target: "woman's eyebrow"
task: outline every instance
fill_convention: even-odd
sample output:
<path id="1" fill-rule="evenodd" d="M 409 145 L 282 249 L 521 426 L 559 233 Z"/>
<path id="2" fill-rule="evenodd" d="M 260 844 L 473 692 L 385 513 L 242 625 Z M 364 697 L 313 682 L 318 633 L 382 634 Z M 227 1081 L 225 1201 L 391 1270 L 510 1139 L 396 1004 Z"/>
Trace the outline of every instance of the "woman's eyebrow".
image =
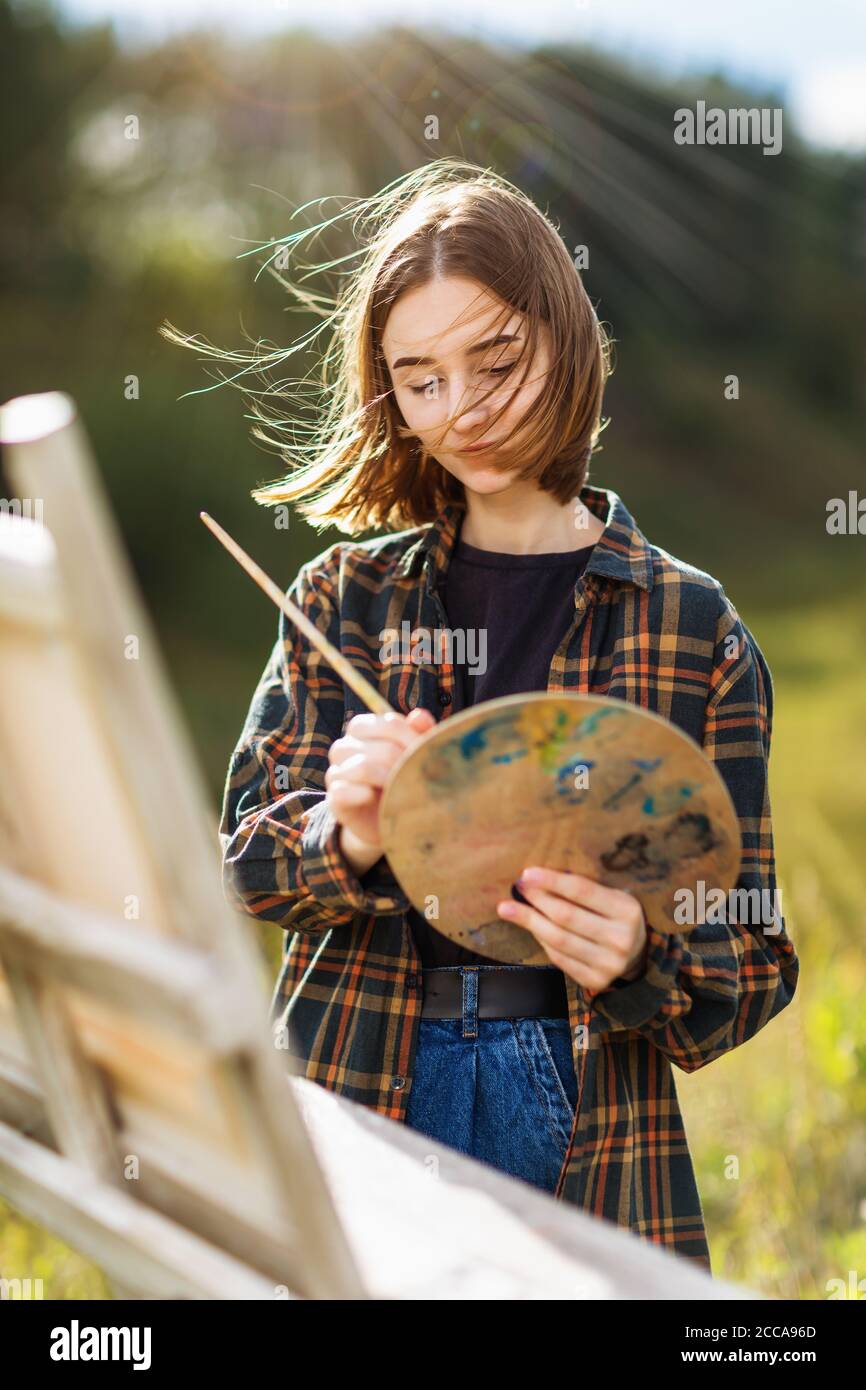
<path id="1" fill-rule="evenodd" d="M 465 355 L 469 356 L 483 352 L 488 348 L 503 343 L 522 342 L 521 334 L 512 335 L 500 334 L 467 347 Z M 392 365 L 391 370 L 394 371 L 403 366 L 434 365 L 435 359 L 425 356 L 404 356 L 397 359 Z"/>

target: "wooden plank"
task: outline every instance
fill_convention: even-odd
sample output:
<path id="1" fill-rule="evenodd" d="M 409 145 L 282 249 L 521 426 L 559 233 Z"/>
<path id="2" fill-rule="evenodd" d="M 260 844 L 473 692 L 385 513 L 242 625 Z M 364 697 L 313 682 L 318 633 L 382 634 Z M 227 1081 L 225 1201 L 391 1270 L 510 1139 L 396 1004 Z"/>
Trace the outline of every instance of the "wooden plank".
<path id="1" fill-rule="evenodd" d="M 264 993 L 248 1027 L 241 1029 L 242 1001 L 226 987 L 208 989 L 212 982 L 200 970 L 192 977 L 202 999 L 191 1001 L 181 982 L 187 962 L 201 963 L 201 953 L 179 942 L 141 937 L 125 923 L 109 923 L 77 908 L 68 909 L 55 896 L 0 869 L 0 946 L 15 940 L 23 957 L 29 950 L 62 992 L 62 1005 L 55 1001 L 55 1016 L 75 1023 L 67 1051 L 86 1052 L 90 1064 L 101 1063 L 101 1080 L 109 1084 L 120 1129 L 102 1178 L 120 1180 L 117 1153 L 136 1155 L 148 1179 L 137 1184 L 141 1194 L 172 1193 L 165 1210 L 236 1249 L 235 1233 L 247 1207 L 262 1206 L 257 1236 L 265 1241 L 268 1266 L 282 1281 L 293 1275 L 297 1289 L 319 1288 L 305 1252 L 310 1234 L 321 1244 L 329 1238 L 320 1213 L 310 1206 L 311 1181 L 320 1182 L 313 1151 L 283 1089 L 283 1075 L 256 1060 L 268 1048 Z M 188 1038 L 181 1052 L 164 1052 L 163 1082 L 155 1068 L 160 1056 L 160 1036 L 148 1037 L 145 1023 L 149 1015 L 179 1034 L 171 1013 L 172 995 L 186 1007 Z M 106 1016 L 105 1049 L 94 1051 L 94 1039 L 100 1042 L 99 1015 L 92 1000 L 79 1001 L 72 984 L 102 989 L 115 1007 L 126 1006 L 132 1014 Z M 233 1041 L 234 1051 L 219 1058 L 207 1050 L 209 1025 L 203 1014 L 213 1009 L 239 1014 L 227 1036 L 227 1024 L 219 1024 L 221 1047 Z M 209 1132 L 196 1079 L 210 1067 L 224 1132 Z M 155 1100 L 146 1116 L 139 1105 L 138 1124 L 129 1125 L 130 1104 L 125 1085 L 149 1088 Z M 141 1157 L 159 1134 L 164 1135 L 161 1173 Z M 327 1291 L 355 1298 L 360 1290 L 349 1259 L 347 1279 Z M 247 1223 L 242 1242 L 244 1256 L 255 1261 L 255 1224 Z M 200 1190 L 193 1200 L 182 1175 L 194 1171 Z M 177 1091 L 178 1103 L 173 1108 L 185 1128 L 172 1127 L 167 1107 Z M 342 1258 L 343 1238 L 340 1234 L 331 1252 L 335 1261 Z M 108 1135 L 94 1149 L 105 1158 Z M 228 1152 L 228 1135 L 244 1149 Z M 219 984 L 218 962 L 210 962 L 210 971 Z M 8 920 L 13 911 L 26 916 L 26 922 Z M 144 988 L 136 990 L 136 971 L 141 970 Z M 151 1010 L 140 1008 L 152 989 Z M 7 974 L 16 969 L 6 950 Z M 119 989 L 111 974 L 115 969 L 124 986 Z M 210 1181 L 222 1168 L 224 1174 L 215 1184 Z M 248 1034 L 250 1049 L 239 1048 Z M 197 1145 L 194 1154 L 185 1134 Z"/>
<path id="2" fill-rule="evenodd" d="M 301 1077 L 289 1079 L 342 1219 L 357 1254 L 370 1297 L 409 1299 L 624 1299 L 753 1300 L 761 1295 L 723 1280 L 605 1220 L 598 1219 L 531 1186 L 433 1141 L 421 1134 Z"/>
<path id="3" fill-rule="evenodd" d="M 31 1066 L 22 1067 L 14 1059 L 0 1056 L 0 1120 L 21 1134 L 30 1136 L 44 1146 L 55 1147 L 54 1136 L 46 1113 L 44 1095 L 36 1080 Z"/>
<path id="4" fill-rule="evenodd" d="M 81 1049 L 64 1000 L 56 985 L 45 982 L 31 972 L 5 960 L 4 969 L 15 1003 L 21 1030 L 27 1044 L 45 1099 L 46 1110 L 59 1147 L 72 1159 L 105 1182 L 120 1183 L 122 1179 L 115 1127 L 108 1093 L 100 1076 Z"/>
<path id="5" fill-rule="evenodd" d="M 50 541 L 50 534 L 34 522 L 0 516 L 0 639 L 2 643 L 3 697 L 0 701 L 0 757 L 5 772 L 0 782 L 0 859 L 23 874 L 61 891 L 66 899 L 118 916 L 126 913 L 151 934 L 171 934 L 170 914 L 153 856 L 142 842 L 121 763 L 112 756 L 107 735 L 90 700 L 90 683 L 67 630 L 55 546 L 34 543 L 40 532 Z M 44 622 L 32 621 L 42 603 L 49 610 Z"/>
<path id="6" fill-rule="evenodd" d="M 19 1212 L 56 1232 L 66 1243 L 85 1254 L 122 1287 L 143 1298 L 168 1299 L 270 1300 L 295 1297 L 258 1273 L 119 1190 L 99 1182 L 85 1170 L 0 1123 L 0 1192 Z M 14 1270 L 6 1268 L 6 1277 L 15 1277 Z"/>
<path id="7" fill-rule="evenodd" d="M 137 1017 L 163 1026 L 221 1056 L 266 1035 L 265 1007 L 243 1007 L 251 1002 L 215 955 L 176 940 L 144 935 L 137 924 L 82 908 L 0 864 L 0 956 L 38 969 L 42 977 L 77 986 L 118 1007 L 130 1010 Z"/>
<path id="8" fill-rule="evenodd" d="M 184 1164 L 181 1154 L 156 1147 L 136 1129 L 122 1128 L 118 1139 L 123 1154 L 136 1154 L 141 1170 L 134 1189 L 136 1198 L 147 1207 L 161 1213 L 265 1276 L 275 1284 L 299 1289 L 304 1281 L 294 1282 L 292 1272 L 304 1254 L 295 1230 L 284 1223 L 272 1220 L 262 1227 L 249 1219 L 249 1185 L 257 1180 L 254 1175 L 247 1179 L 247 1185 L 235 1184 L 235 1206 L 219 1205 L 205 1189 L 201 1167 Z M 45 1148 L 57 1148 L 46 1114 L 43 1094 L 29 1073 L 16 1073 L 6 1064 L 0 1068 L 0 1121 L 21 1134 L 28 1134 Z M 50 1225 L 50 1212 L 41 1220 Z"/>
<path id="9" fill-rule="evenodd" d="M 71 398 L 58 391 L 7 403 L 0 414 L 9 474 L 19 496 L 41 498 L 44 522 L 54 538 L 66 612 L 90 687 L 89 696 L 108 735 L 108 748 L 138 826 L 140 844 L 148 845 L 165 892 L 175 934 L 204 946 L 220 944 L 230 957 L 239 957 L 248 970 L 251 958 L 227 923 L 228 910 L 222 894 L 215 817 L 168 691 L 170 687 L 153 626 L 141 601 L 86 437 Z M 132 637 L 137 645 L 136 659 L 126 659 Z"/>
<path id="10" fill-rule="evenodd" d="M 181 978 L 188 962 L 200 963 L 201 952 L 178 942 L 143 938 L 125 923 L 108 923 L 77 908 L 67 909 L 55 896 L 0 869 L 0 944 L 15 940 L 23 956 L 37 944 L 34 956 L 62 989 L 67 1014 L 71 1013 L 90 1061 L 100 1061 L 122 1124 L 130 1109 L 124 1086 L 124 1068 L 130 1084 L 150 1086 L 160 1110 L 152 1110 L 119 1138 L 121 1153 L 140 1154 L 161 1130 L 170 1140 L 176 1163 L 167 1158 L 153 1191 L 173 1192 L 168 1210 L 176 1217 L 229 1242 L 246 1205 L 265 1204 L 258 1235 L 267 1238 L 267 1259 L 283 1280 L 293 1270 L 302 1289 L 311 1277 L 305 1235 L 324 1240 L 320 1214 L 310 1207 L 311 1174 L 319 1181 L 314 1154 L 301 1124 L 290 1116 L 281 1073 L 256 1060 L 268 1048 L 264 993 L 248 1027 L 241 1029 L 240 1023 L 212 1025 L 204 1016 L 207 1010 L 242 1015 L 241 1000 L 227 988 L 209 988 L 213 981 L 199 971 L 193 978 L 202 1000 L 190 1000 Z M 178 1084 L 192 1083 L 205 1066 L 215 1067 L 216 1056 L 207 1054 L 208 1034 L 218 1029 L 221 1048 L 233 1041 L 236 1052 L 225 1056 L 218 1078 L 221 1113 L 250 1151 L 230 1169 L 225 1137 L 209 1136 L 197 1091 L 188 1088 L 175 1111 L 198 1148 L 194 1155 L 178 1129 L 171 1130 L 166 1106 Z M 179 1034 L 171 1014 L 172 995 L 185 1006 L 189 1040 L 160 1085 L 156 1065 L 160 1039 L 155 1034 L 149 1045 L 145 1024 L 149 1015 Z M 129 1007 L 131 1018 L 115 1014 L 105 1034 L 107 1052 L 93 1054 L 99 1015 L 92 1002 L 69 1001 L 72 984 L 104 989 L 113 1004 Z M 194 1202 L 180 1175 L 193 1170 L 202 1189 L 223 1164 L 223 1200 L 218 1191 L 201 1191 Z M 253 1227 L 246 1227 L 244 1254 L 254 1258 Z M 358 1296 L 357 1282 L 339 1284 L 344 1297 Z M 284 1216 L 282 1233 L 273 1238 L 280 1211 Z M 342 1235 L 331 1254 L 341 1260 Z M 249 1197 L 243 1194 L 253 1172 L 256 1176 Z M 7 920 L 13 911 L 24 917 L 27 922 Z M 143 988 L 136 989 L 136 971 L 141 969 Z M 138 1190 L 151 1191 L 151 1182 L 143 1182 Z M 248 1034 L 250 1049 L 238 1049 Z M 165 1053 L 165 1067 L 171 1067 L 171 1053 Z M 219 982 L 216 961 L 209 967 Z M 124 984 L 118 990 L 113 971 Z M 290 1231 L 295 1249 L 286 1243 Z"/>

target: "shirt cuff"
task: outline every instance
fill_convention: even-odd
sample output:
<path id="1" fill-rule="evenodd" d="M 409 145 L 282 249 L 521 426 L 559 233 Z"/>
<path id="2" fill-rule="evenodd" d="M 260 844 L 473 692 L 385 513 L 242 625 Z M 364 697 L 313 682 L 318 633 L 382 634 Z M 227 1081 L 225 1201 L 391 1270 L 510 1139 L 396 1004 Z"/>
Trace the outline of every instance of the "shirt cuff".
<path id="1" fill-rule="evenodd" d="M 323 799 L 307 813 L 302 835 L 300 876 L 307 890 L 323 907 L 336 913 L 363 912 L 380 914 L 405 912 L 412 906 L 409 899 L 399 886 L 386 860 L 382 858 L 360 879 L 350 867 L 339 846 L 339 825 Z"/>
<path id="2" fill-rule="evenodd" d="M 679 967 L 683 954 L 683 936 L 678 933 L 662 933 L 647 923 L 647 951 L 645 972 L 635 981 L 618 981 L 592 998 L 592 1008 L 614 1028 L 627 1030 L 642 1027 L 657 1016 L 677 983 Z"/>

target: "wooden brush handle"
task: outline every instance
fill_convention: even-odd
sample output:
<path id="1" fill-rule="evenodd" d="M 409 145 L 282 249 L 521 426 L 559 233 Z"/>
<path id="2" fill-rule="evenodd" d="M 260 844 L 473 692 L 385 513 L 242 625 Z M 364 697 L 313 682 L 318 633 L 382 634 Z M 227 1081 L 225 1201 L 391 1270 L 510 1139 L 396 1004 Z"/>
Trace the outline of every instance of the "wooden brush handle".
<path id="1" fill-rule="evenodd" d="M 202 510 L 199 515 L 208 528 L 258 585 L 321 653 L 341 678 L 363 701 L 369 710 L 377 714 L 394 712 L 391 704 L 351 664 L 328 640 L 297 606 L 292 603 L 274 582 L 219 524 Z"/>

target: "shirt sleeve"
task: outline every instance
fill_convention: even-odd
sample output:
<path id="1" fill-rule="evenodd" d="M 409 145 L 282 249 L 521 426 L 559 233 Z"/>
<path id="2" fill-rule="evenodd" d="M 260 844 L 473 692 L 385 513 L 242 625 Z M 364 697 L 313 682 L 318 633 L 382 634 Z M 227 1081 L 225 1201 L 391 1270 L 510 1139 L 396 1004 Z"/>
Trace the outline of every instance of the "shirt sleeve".
<path id="1" fill-rule="evenodd" d="M 691 1073 L 749 1039 L 789 1004 L 795 992 L 800 967 L 778 903 L 768 777 L 773 708 L 772 679 L 762 652 L 724 593 L 717 625 L 713 668 L 705 714 L 703 750 L 715 763 L 733 799 L 742 836 L 743 858 L 736 888 L 748 891 L 734 899 L 738 903 L 762 904 L 762 911 L 751 908 L 744 914 L 755 922 L 727 921 L 732 912 L 707 913 L 707 920 L 682 933 L 659 931 L 649 923 L 646 972 L 634 982 L 616 982 L 616 987 L 593 996 L 589 1005 L 611 1030 L 634 1028 L 646 1036 L 681 1069 Z M 769 907 L 775 918 L 766 922 Z"/>
<path id="2" fill-rule="evenodd" d="M 384 858 L 359 880 L 338 848 L 339 827 L 326 803 L 325 781 L 330 745 L 342 734 L 345 715 L 344 684 L 324 658 L 281 612 L 277 640 L 255 690 L 239 741 L 232 754 L 226 778 L 219 831 L 222 852 L 223 886 L 227 901 L 262 920 L 283 928 L 313 933 L 358 922 L 363 915 L 401 912 L 410 906 Z M 325 571 L 311 568 L 321 561 L 302 567 L 287 595 L 339 650 L 340 616 L 332 600 L 335 585 Z"/>

